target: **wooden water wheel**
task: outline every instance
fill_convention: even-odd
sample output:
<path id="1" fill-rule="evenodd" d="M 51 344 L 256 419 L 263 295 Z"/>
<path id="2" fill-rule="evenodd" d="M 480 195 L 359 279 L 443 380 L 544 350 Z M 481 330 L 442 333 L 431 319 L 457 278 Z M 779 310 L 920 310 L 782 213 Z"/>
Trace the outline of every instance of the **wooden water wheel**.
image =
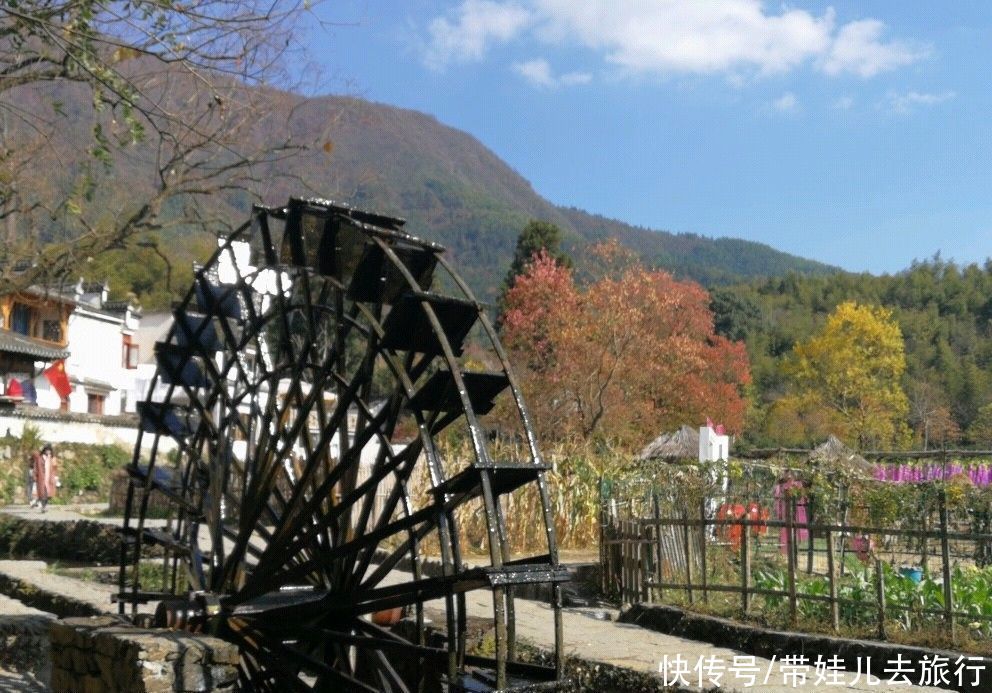
<path id="1" fill-rule="evenodd" d="M 403 221 L 326 201 L 293 199 L 283 208 L 255 208 L 252 220 L 221 243 L 173 312 L 173 325 L 155 348 L 157 366 L 146 401 L 139 404 L 141 431 L 131 464 L 119 577 L 119 611 L 134 621 L 210 633 L 237 644 L 241 652 L 240 685 L 243 690 L 347 690 L 366 691 L 491 690 L 559 678 L 562 669 L 560 583 L 568 577 L 558 560 L 543 461 L 503 350 L 482 307 L 446 261 L 442 247 L 402 232 Z M 554 632 L 555 654 L 549 667 L 518 661 L 513 593 L 529 583 L 547 583 L 549 631 Z M 521 492 L 540 499 L 547 550 L 520 557 L 507 530 L 508 500 Z M 473 655 L 467 646 L 468 595 L 486 594 L 495 644 L 492 656 Z M 498 458 L 486 417 L 501 396 L 514 411 L 514 459 Z M 470 512 L 485 519 L 487 534 L 485 560 L 466 565 L 459 539 L 459 519 Z M 438 434 L 462 430 L 467 460 L 442 459 Z M 470 332 L 495 370 L 468 369 L 462 349 Z M 153 493 L 168 499 L 165 519 L 147 510 Z"/>

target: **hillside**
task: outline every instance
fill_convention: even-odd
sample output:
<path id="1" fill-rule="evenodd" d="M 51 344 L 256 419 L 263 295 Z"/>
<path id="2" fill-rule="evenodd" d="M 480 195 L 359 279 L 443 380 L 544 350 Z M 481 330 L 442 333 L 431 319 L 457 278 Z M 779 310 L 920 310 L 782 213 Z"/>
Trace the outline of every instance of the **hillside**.
<path id="1" fill-rule="evenodd" d="M 266 204 L 282 204 L 290 195 L 327 197 L 406 218 L 411 232 L 445 244 L 460 272 L 483 300 L 493 300 L 507 269 L 518 234 L 529 219 L 549 220 L 562 227 L 564 249 L 578 255 L 587 243 L 614 236 L 638 254 L 646 264 L 714 285 L 793 272 L 805 275 L 830 274 L 837 269 L 783 253 L 761 244 L 726 238 L 715 239 L 640 228 L 575 209 L 559 207 L 540 196 L 526 180 L 470 134 L 444 125 L 429 115 L 348 97 L 332 96 L 309 98 L 273 89 L 252 91 L 254 101 L 267 101 L 272 115 L 251 123 L 238 142 L 245 152 L 260 151 L 263 144 L 288 140 L 311 144 L 308 150 L 256 165 L 251 172 L 255 189 Z M 52 185 L 63 191 L 86 190 L 84 205 L 122 217 L 132 196 L 121 193 L 154 189 L 156 153 L 149 143 L 139 142 L 116 151 L 113 167 L 96 167 L 71 143 L 85 140 L 93 119 L 79 89 L 64 85 L 25 95 L 41 103 L 56 102 L 73 118 L 47 149 L 51 166 L 39 166 L 38 192 Z M 145 275 L 154 258 L 131 247 L 110 254 L 85 268 L 87 274 L 106 271 L 116 295 L 133 290 L 151 306 L 169 302 L 163 286 L 150 286 Z M 188 267 L 191 259 L 202 256 L 207 241 L 191 226 L 180 226 L 160 233 L 175 268 Z M 242 191 L 232 190 L 219 197 L 199 198 L 192 203 L 234 228 L 247 217 L 252 199 Z M 43 241 L 59 238 L 63 232 L 57 213 L 26 230 Z M 194 86 L 177 80 L 167 83 L 166 98 L 174 101 L 178 111 Z"/>
<path id="2" fill-rule="evenodd" d="M 333 145 L 330 156 L 311 155 L 306 181 L 313 189 L 355 204 L 369 206 L 407 218 L 412 231 L 447 245 L 462 273 L 485 298 L 492 299 L 507 268 L 519 230 L 531 217 L 553 221 L 563 229 L 565 249 L 577 254 L 586 243 L 614 236 L 648 263 L 711 285 L 794 272 L 802 274 L 832 273 L 837 269 L 783 253 L 761 244 L 726 238 L 716 239 L 644 229 L 576 209 L 555 206 L 538 194 L 526 180 L 471 135 L 446 126 L 426 114 L 355 99 L 324 97 L 303 103 L 294 117 L 297 128 L 310 133 L 322 123 L 333 123 L 326 131 Z"/>
<path id="3" fill-rule="evenodd" d="M 808 340 L 823 325 L 828 314 L 841 302 L 852 300 L 862 304 L 883 306 L 891 310 L 904 339 L 907 370 L 902 383 L 911 405 L 911 425 L 920 437 L 920 429 L 939 410 L 946 410 L 957 432 L 946 441 L 953 446 L 960 432 L 971 445 L 992 441 L 968 436 L 983 407 L 992 404 L 992 264 L 959 266 L 938 256 L 895 275 L 872 276 L 867 274 L 838 273 L 830 276 L 803 277 L 791 275 L 772 280 L 755 281 L 717 289 L 713 295 L 717 332 L 733 339 L 744 339 L 748 347 L 754 384 L 755 405 L 749 433 L 760 444 L 782 444 L 782 430 L 769 430 L 764 419 L 768 406 L 788 389 L 784 366 L 797 342 Z M 786 442 L 805 444 L 816 441 L 795 440 Z"/>

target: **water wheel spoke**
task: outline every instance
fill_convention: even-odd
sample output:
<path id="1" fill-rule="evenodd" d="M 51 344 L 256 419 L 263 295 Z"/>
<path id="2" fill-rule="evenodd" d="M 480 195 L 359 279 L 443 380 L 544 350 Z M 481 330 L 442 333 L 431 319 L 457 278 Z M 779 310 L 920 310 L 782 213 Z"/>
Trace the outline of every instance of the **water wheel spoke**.
<path id="1" fill-rule="evenodd" d="M 317 516 L 306 515 L 309 521 L 298 525 L 298 533 L 282 545 L 274 545 L 273 554 L 267 557 L 266 564 L 278 567 L 284 565 L 289 558 L 320 539 L 322 533 L 337 524 L 341 517 L 351 512 L 359 502 L 368 502 L 374 497 L 380 482 L 404 463 L 412 466 L 418 448 L 410 447 L 401 453 L 391 457 L 389 461 L 374 469 L 367 480 L 343 497 L 335 504 Z M 322 495 L 327 494 L 340 477 L 339 469 L 343 469 L 347 461 L 343 461 L 314 492 L 314 498 L 319 499 Z M 306 509 L 316 512 L 319 508 L 317 500 L 310 503 Z"/>
<path id="2" fill-rule="evenodd" d="M 375 693 L 376 689 L 345 672 L 332 667 L 312 654 L 301 650 L 286 641 L 274 637 L 259 629 L 253 629 L 245 623 L 233 631 L 238 634 L 240 644 L 251 653 L 255 660 L 261 664 L 264 671 L 275 671 L 281 674 L 278 682 L 290 684 L 293 690 L 308 692 L 314 690 L 330 690 L 327 685 L 347 686 L 346 690 L 365 691 Z M 313 683 L 307 683 L 306 678 L 312 679 Z"/>

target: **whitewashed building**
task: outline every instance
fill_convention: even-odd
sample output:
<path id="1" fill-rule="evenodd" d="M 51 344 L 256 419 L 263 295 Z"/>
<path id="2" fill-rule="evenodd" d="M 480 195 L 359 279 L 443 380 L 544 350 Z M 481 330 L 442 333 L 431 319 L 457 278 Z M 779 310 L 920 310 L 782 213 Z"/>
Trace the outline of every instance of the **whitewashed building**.
<path id="1" fill-rule="evenodd" d="M 37 375 L 34 379 L 38 407 L 81 413 L 100 415 L 118 415 L 128 410 L 127 394 L 132 390 L 138 361 L 138 349 L 134 342 L 134 335 L 140 324 L 140 311 L 129 302 L 112 302 L 108 300 L 108 286 L 104 283 L 88 284 L 80 280 L 70 295 L 65 297 L 71 301 L 72 309 L 67 318 L 65 347 L 68 352 L 64 367 L 73 390 L 64 402 L 41 371 L 49 364 L 37 363 Z"/>
<path id="2" fill-rule="evenodd" d="M 699 428 L 699 461 L 704 462 L 727 461 L 729 458 L 729 436 L 720 432 L 709 424 Z"/>

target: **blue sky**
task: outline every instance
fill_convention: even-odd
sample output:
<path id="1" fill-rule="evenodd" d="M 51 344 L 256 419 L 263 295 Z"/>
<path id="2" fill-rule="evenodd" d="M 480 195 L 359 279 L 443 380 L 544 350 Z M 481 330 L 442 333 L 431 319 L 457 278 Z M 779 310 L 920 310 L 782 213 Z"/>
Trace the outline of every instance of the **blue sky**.
<path id="1" fill-rule="evenodd" d="M 743 238 L 856 271 L 896 272 L 937 252 L 963 263 L 986 261 L 992 247 L 992 2 L 771 2 L 752 0 L 467 0 L 454 2 L 337 0 L 317 10 L 329 27 L 313 35 L 311 48 L 327 89 L 430 113 L 444 123 L 471 133 L 519 172 L 547 199 L 650 228 Z"/>

